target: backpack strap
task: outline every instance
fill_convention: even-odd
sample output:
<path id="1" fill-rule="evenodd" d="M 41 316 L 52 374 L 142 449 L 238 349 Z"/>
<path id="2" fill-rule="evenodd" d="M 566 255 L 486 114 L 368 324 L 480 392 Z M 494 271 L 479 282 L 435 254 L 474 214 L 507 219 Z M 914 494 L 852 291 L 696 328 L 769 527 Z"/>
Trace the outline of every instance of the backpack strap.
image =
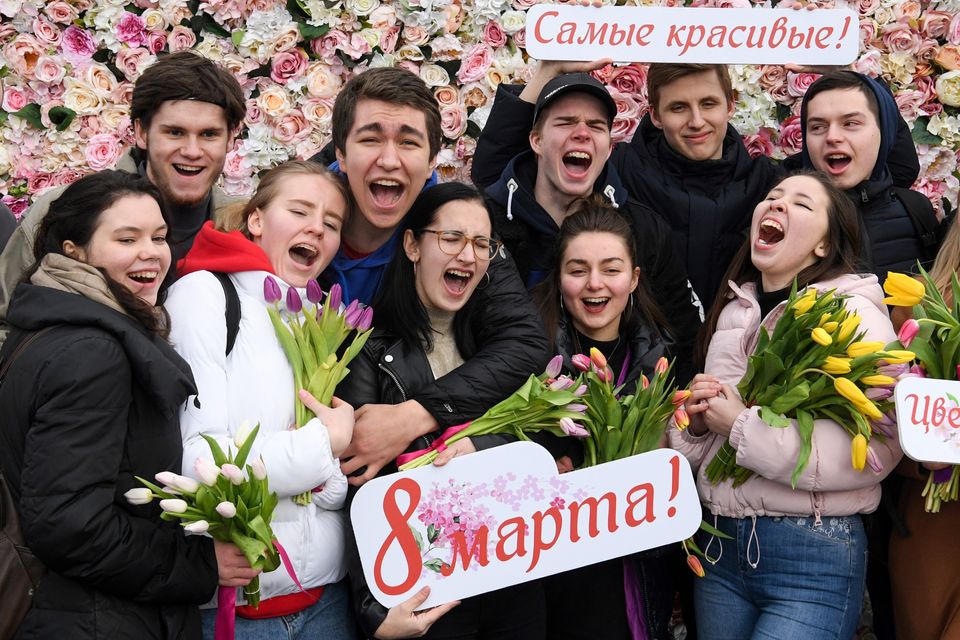
<path id="1" fill-rule="evenodd" d="M 917 231 L 927 260 L 931 260 L 935 258 L 946 229 L 937 218 L 932 204 L 926 196 L 919 192 L 904 187 L 892 187 L 893 193 L 907 211 Z"/>
<path id="2" fill-rule="evenodd" d="M 223 289 L 226 301 L 225 310 L 225 319 L 227 332 L 225 350 L 225 355 L 229 356 L 234 346 L 238 334 L 241 315 L 241 305 L 237 289 L 227 273 L 219 272 L 212 272 L 212 274 L 220 283 Z"/>
<path id="3" fill-rule="evenodd" d="M 56 325 L 51 325 L 37 331 L 33 332 L 22 338 L 7 358 L 0 363 L 0 383 L 1 385 L 10 367 L 19 355 L 31 344 L 38 338 L 53 329 Z"/>

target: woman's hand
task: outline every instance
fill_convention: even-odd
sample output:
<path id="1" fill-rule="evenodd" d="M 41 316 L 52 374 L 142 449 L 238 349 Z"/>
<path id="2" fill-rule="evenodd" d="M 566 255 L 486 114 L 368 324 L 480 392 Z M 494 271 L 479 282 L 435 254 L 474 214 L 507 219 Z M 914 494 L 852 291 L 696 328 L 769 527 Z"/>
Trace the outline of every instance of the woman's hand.
<path id="1" fill-rule="evenodd" d="M 560 474 L 571 472 L 574 470 L 574 465 L 572 459 L 568 456 L 565 455 L 555 460 L 558 472 Z"/>
<path id="2" fill-rule="evenodd" d="M 720 380 L 716 376 L 700 373 L 695 376 L 689 387 L 691 394 L 684 403 L 684 407 L 690 419 L 689 430 L 696 436 L 703 435 L 709 430 L 702 414 L 708 409 L 708 400 L 717 397 L 721 388 Z"/>
<path id="3" fill-rule="evenodd" d="M 414 610 L 429 597 L 430 587 L 425 586 L 408 600 L 390 609 L 385 619 L 375 632 L 374 637 L 381 640 L 388 640 L 423 636 L 438 619 L 460 603 L 456 601 L 418 612 Z"/>
<path id="4" fill-rule="evenodd" d="M 331 401 L 331 408 L 319 403 L 307 390 L 300 390 L 299 396 L 305 406 L 313 412 L 320 420 L 328 431 L 331 449 L 334 457 L 338 459 L 346 449 L 352 437 L 354 425 L 354 410 L 351 405 L 334 396 Z"/>
<path id="5" fill-rule="evenodd" d="M 733 424 L 746 407 L 734 390 L 728 385 L 721 385 L 719 394 L 707 401 L 707 408 L 702 415 L 707 428 L 711 431 L 725 437 L 729 437 Z"/>
<path id="6" fill-rule="evenodd" d="M 475 452 L 476 449 L 468 436 L 447 446 L 437 457 L 433 462 L 434 466 L 443 466 L 456 457 Z"/>
<path id="7" fill-rule="evenodd" d="M 261 573 L 261 570 L 251 568 L 246 558 L 236 545 L 215 539 L 214 543 L 219 577 L 219 585 L 227 587 L 239 587 L 247 585 L 251 580 Z"/>

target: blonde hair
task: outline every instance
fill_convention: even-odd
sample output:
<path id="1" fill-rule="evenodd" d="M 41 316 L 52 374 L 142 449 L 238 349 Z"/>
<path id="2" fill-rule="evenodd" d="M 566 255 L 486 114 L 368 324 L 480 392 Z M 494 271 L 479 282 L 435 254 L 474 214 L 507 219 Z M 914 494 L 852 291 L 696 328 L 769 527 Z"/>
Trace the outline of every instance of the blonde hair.
<path id="1" fill-rule="evenodd" d="M 951 283 L 952 277 L 960 266 L 960 226 L 953 220 L 939 250 L 929 275 L 949 306 L 953 304 L 953 299 Z"/>
<path id="2" fill-rule="evenodd" d="M 240 230 L 246 237 L 250 238 L 247 222 L 250 215 L 255 211 L 267 207 L 280 193 L 280 183 L 283 178 L 290 175 L 313 175 L 325 178 L 337 188 L 347 204 L 344 222 L 350 217 L 353 207 L 353 200 L 347 184 L 343 178 L 320 164 L 310 161 L 292 160 L 283 163 L 265 173 L 261 178 L 255 193 L 248 201 L 235 202 L 218 209 L 215 215 L 215 223 L 217 230 L 227 232 Z"/>

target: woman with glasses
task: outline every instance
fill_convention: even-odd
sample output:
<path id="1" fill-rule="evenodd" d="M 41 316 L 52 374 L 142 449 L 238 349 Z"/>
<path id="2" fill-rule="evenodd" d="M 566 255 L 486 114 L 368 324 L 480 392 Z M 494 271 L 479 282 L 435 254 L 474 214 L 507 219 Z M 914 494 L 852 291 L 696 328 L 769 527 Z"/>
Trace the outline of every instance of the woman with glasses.
<path id="1" fill-rule="evenodd" d="M 399 249 L 388 267 L 378 296 L 373 303 L 377 327 L 351 368 L 351 372 L 338 389 L 339 397 L 357 407 L 370 403 L 393 404 L 403 402 L 424 385 L 447 374 L 471 358 L 476 351 L 472 328 L 478 305 L 474 291 L 483 286 L 491 260 L 502 260 L 499 242 L 491 238 L 491 219 L 480 195 L 474 188 L 458 183 L 445 183 L 428 189 L 420 195 L 401 225 Z M 544 600 L 539 582 L 528 583 L 470 598 L 451 611 L 451 604 L 414 614 L 413 609 L 427 597 L 423 591 L 408 602 L 388 610 L 377 602 L 366 587 L 355 543 L 350 535 L 350 574 L 359 620 L 368 637 L 381 638 L 425 637 L 430 638 L 543 638 L 545 634 Z M 463 439 L 448 447 L 436 461 L 443 465 L 454 457 L 507 442 L 503 435 Z M 440 431 L 415 439 L 407 451 L 428 448 Z M 397 471 L 395 465 L 387 465 L 380 475 Z"/>

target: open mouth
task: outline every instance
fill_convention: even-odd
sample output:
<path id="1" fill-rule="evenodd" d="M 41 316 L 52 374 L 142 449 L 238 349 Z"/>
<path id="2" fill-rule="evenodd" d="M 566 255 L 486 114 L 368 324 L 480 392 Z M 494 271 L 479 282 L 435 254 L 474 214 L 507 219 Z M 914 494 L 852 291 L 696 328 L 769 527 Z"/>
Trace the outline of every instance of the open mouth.
<path id="1" fill-rule="evenodd" d="M 188 165 L 178 164 L 174 164 L 173 166 L 176 172 L 180 175 L 187 177 L 192 177 L 197 175 L 201 173 L 204 169 L 204 167 L 199 167 Z"/>
<path id="2" fill-rule="evenodd" d="M 319 253 L 316 248 L 306 244 L 300 243 L 289 249 L 289 254 L 292 260 L 297 263 L 306 267 L 311 267 L 315 263 Z"/>
<path id="3" fill-rule="evenodd" d="M 832 173 L 839 173 L 846 169 L 848 165 L 852 162 L 852 158 L 846 154 L 838 153 L 834 153 L 826 156 L 825 160 Z"/>
<path id="4" fill-rule="evenodd" d="M 776 244 L 783 240 L 784 236 L 783 227 L 777 222 L 771 219 L 766 219 L 761 221 L 758 231 L 758 244 L 765 246 L 771 246 Z"/>
<path id="5" fill-rule="evenodd" d="M 151 270 L 149 271 L 141 271 L 129 273 L 126 276 L 139 284 L 148 285 L 154 284 L 159 278 L 159 271 Z"/>
<path id="6" fill-rule="evenodd" d="M 399 202 L 404 192 L 404 188 L 398 181 L 383 179 L 375 181 L 370 184 L 370 192 L 376 205 L 382 207 L 390 207 Z"/>
<path id="7" fill-rule="evenodd" d="M 445 272 L 443 277 L 446 288 L 452 293 L 456 295 L 462 294 L 466 289 L 471 279 L 473 274 L 466 271 L 455 269 L 450 269 Z"/>
<path id="8" fill-rule="evenodd" d="M 587 310 L 592 313 L 601 313 L 606 307 L 610 300 L 610 297 L 592 297 L 590 298 L 582 298 L 581 301 Z"/>
<path id="9" fill-rule="evenodd" d="M 566 169 L 572 173 L 578 175 L 582 175 L 586 173 L 590 167 L 592 162 L 592 157 L 588 153 L 580 151 L 573 151 L 565 154 L 562 159 L 563 164 Z"/>

